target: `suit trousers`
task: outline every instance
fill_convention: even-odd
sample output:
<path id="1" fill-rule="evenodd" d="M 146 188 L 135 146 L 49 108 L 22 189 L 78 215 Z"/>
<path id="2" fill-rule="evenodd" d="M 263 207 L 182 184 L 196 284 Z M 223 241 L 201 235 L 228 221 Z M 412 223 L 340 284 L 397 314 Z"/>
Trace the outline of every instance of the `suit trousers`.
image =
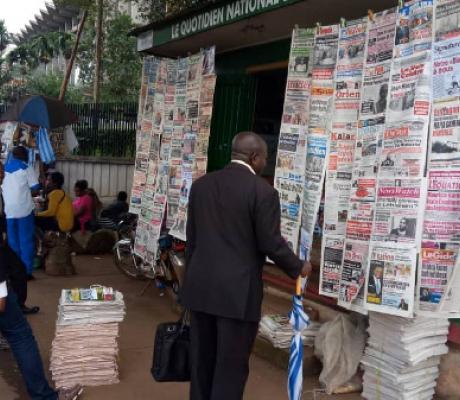
<path id="1" fill-rule="evenodd" d="M 226 318 L 192 311 L 191 316 L 191 377 L 190 400 L 242 400 L 245 386 L 249 372 L 249 360 L 258 329 L 258 322 L 249 322 Z"/>

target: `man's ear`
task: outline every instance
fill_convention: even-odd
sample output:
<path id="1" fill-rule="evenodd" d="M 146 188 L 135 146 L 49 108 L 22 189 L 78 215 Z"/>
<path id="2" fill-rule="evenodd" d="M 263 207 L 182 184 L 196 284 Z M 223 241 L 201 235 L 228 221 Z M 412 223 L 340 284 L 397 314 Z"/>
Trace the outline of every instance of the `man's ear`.
<path id="1" fill-rule="evenodd" d="M 0 298 L 0 313 L 3 313 L 5 311 L 6 307 L 6 298 Z"/>

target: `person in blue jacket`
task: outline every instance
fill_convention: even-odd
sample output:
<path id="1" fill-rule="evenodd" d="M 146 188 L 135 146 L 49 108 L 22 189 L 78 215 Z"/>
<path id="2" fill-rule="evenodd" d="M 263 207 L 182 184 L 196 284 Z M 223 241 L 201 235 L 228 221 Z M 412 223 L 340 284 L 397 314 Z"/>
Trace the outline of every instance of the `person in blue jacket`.
<path id="1" fill-rule="evenodd" d="M 17 146 L 12 150 L 12 155 L 5 165 L 5 175 L 2 186 L 2 190 L 4 203 L 4 210 L 6 218 L 8 244 L 23 262 L 26 268 L 29 279 L 33 279 L 32 273 L 33 269 L 33 262 L 35 254 L 35 245 L 34 234 L 35 230 L 34 221 L 34 212 L 35 206 L 33 200 L 32 193 L 38 191 L 40 187 L 37 176 L 33 168 L 28 165 L 28 153 L 25 147 Z"/>

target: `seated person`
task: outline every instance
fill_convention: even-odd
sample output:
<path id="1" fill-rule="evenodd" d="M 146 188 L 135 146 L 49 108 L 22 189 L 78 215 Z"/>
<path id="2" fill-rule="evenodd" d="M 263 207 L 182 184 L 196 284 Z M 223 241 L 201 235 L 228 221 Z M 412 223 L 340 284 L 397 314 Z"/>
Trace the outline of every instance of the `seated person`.
<path id="1" fill-rule="evenodd" d="M 127 201 L 128 197 L 126 191 L 120 191 L 117 196 L 117 199 L 109 205 L 109 206 L 102 210 L 101 214 L 101 218 L 111 220 L 115 225 L 121 220 L 122 216 L 128 212 L 129 208 Z"/>
<path id="2" fill-rule="evenodd" d="M 88 194 L 88 182 L 85 180 L 79 180 L 75 183 L 74 190 L 76 197 L 73 202 L 73 209 L 75 220 L 74 227 L 74 231 L 78 230 L 82 233 L 84 233 L 91 228 L 91 222 L 93 218 L 94 212 L 93 198 Z"/>
<path id="3" fill-rule="evenodd" d="M 66 194 L 62 187 L 64 183 L 64 176 L 59 172 L 53 172 L 48 175 L 46 182 L 47 198 L 48 205 L 45 211 L 37 213 L 36 218 L 36 225 L 44 231 L 54 231 L 69 232 L 72 230 L 74 223 L 74 217 L 71 199 Z"/>

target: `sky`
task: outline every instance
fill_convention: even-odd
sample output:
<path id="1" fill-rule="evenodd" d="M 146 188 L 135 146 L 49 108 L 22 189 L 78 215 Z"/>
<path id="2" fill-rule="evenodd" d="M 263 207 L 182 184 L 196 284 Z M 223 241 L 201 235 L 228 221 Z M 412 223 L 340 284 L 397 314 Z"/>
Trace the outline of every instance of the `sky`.
<path id="1" fill-rule="evenodd" d="M 46 0 L 0 0 L 3 3 L 7 3 L 8 5 L 1 4 L 0 19 L 5 20 L 6 27 L 10 33 L 19 33 L 22 28 L 32 19 L 34 19 L 34 14 L 39 14 L 40 10 L 44 8 Z"/>

